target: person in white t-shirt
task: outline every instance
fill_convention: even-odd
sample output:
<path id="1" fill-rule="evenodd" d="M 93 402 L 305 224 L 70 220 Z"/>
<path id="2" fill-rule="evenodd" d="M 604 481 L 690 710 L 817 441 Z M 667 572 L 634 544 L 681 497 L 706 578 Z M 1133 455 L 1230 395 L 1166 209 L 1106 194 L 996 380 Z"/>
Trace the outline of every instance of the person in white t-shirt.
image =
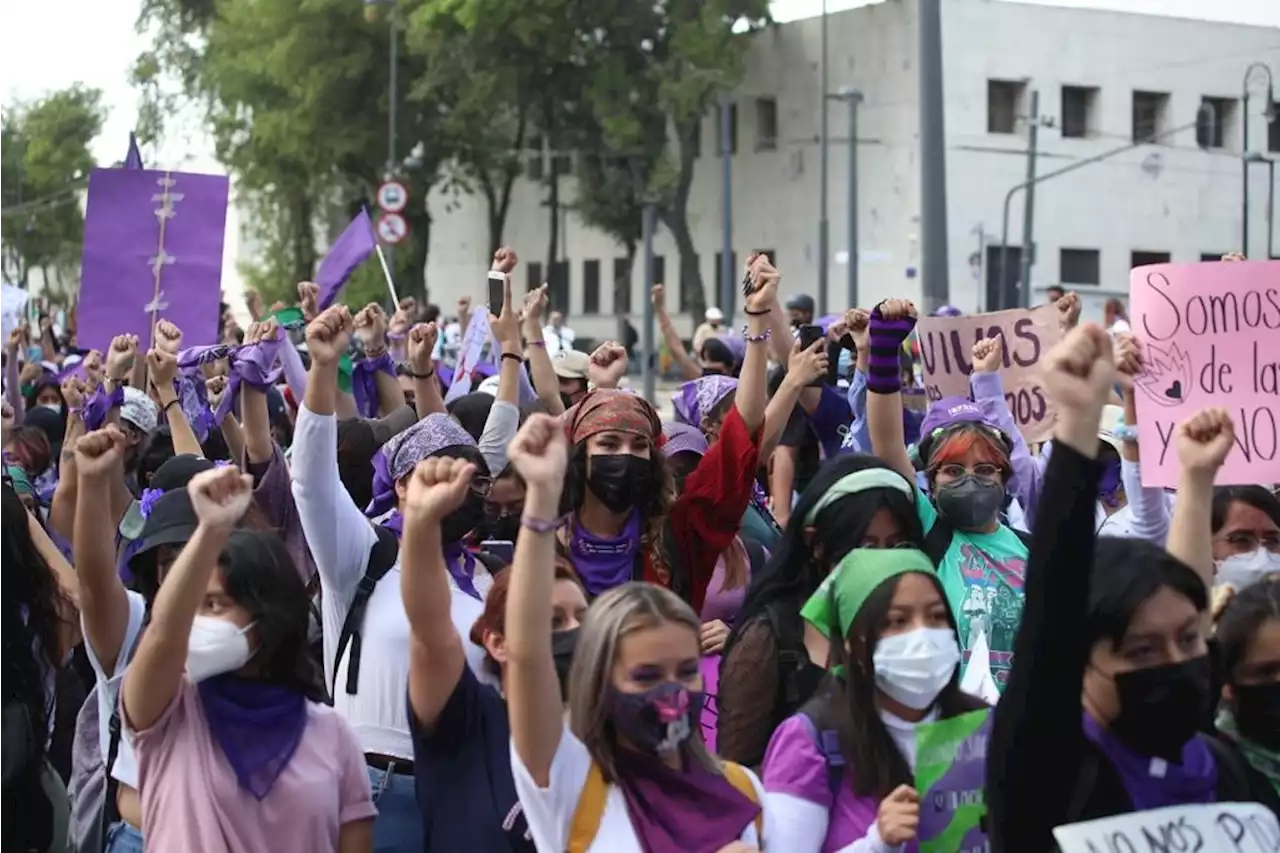
<path id="1" fill-rule="evenodd" d="M 543 335 L 549 354 L 553 356 L 557 353 L 563 351 L 573 350 L 576 337 L 575 332 L 564 324 L 564 314 L 559 311 L 552 311 L 549 316 L 549 322 L 543 329 Z"/>
<path id="2" fill-rule="evenodd" d="M 507 601 L 505 644 L 513 779 L 530 832 L 538 850 L 622 853 L 766 849 L 768 826 L 760 781 L 747 769 L 714 757 L 696 734 L 704 693 L 700 667 L 700 620 L 678 596 L 662 587 L 633 581 L 597 597 L 583 621 L 569 674 L 567 722 L 560 697 L 551 638 L 546 629 L 552 615 L 557 520 L 569 449 L 561 421 L 538 413 L 529 418 L 510 446 L 509 459 L 528 486 Z"/>
<path id="3" fill-rule="evenodd" d="M 1114 297 L 1107 300 L 1104 306 L 1104 324 L 1107 330 L 1113 337 L 1121 333 L 1129 333 L 1131 329 L 1124 303 L 1119 299 Z"/>

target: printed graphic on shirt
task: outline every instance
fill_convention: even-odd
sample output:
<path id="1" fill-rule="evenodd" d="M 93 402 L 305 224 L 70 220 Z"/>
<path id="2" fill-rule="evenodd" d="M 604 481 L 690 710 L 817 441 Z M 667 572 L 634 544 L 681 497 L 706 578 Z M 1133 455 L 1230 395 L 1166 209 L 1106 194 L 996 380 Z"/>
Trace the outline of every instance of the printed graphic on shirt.
<path id="1" fill-rule="evenodd" d="M 966 665 L 969 659 L 971 646 L 981 633 L 985 633 L 990 647 L 990 668 L 997 683 L 1003 690 L 1012 662 L 1012 651 L 1024 604 L 1023 596 L 1026 562 L 1024 555 L 992 553 L 997 549 L 982 550 L 958 536 L 944 559 L 944 565 L 954 559 L 958 561 L 959 575 L 964 585 L 964 598 L 955 612 Z"/>

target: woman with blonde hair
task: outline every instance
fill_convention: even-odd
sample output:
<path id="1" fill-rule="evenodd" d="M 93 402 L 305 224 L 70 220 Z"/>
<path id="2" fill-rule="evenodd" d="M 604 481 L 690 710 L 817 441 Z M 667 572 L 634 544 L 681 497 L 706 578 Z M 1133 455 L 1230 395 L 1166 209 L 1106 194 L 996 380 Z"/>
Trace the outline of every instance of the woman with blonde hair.
<path id="1" fill-rule="evenodd" d="M 695 732 L 703 696 L 699 619 L 685 602 L 669 590 L 644 583 L 623 583 L 600 596 L 588 611 L 581 628 L 569 675 L 567 723 L 559 694 L 551 638 L 545 628 L 551 617 L 557 509 L 568 463 L 568 444 L 558 421 L 537 414 L 528 420 L 510 447 L 510 459 L 528 486 L 513 565 L 506 617 L 507 688 L 512 735 L 512 769 L 516 788 L 537 850 L 579 853 L 590 851 L 743 851 L 763 848 L 763 798 L 758 780 L 748 770 L 713 757 Z"/>

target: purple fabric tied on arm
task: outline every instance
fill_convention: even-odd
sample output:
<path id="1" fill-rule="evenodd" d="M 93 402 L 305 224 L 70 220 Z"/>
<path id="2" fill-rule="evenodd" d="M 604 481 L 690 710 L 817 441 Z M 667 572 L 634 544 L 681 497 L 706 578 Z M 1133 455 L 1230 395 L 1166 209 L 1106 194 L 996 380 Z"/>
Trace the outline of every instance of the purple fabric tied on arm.
<path id="1" fill-rule="evenodd" d="M 315 277 L 315 283 L 320 287 L 317 302 L 319 310 L 323 311 L 334 303 L 343 286 L 355 269 L 376 250 L 373 226 L 367 210 L 362 209 L 352 220 L 332 245 L 328 253 L 321 262 Z"/>
<path id="2" fill-rule="evenodd" d="M 391 437 L 373 457 L 374 475 L 373 487 L 374 497 L 365 513 L 370 517 L 379 516 L 396 505 L 395 484 L 414 469 L 420 461 L 446 448 L 460 446 L 477 448 L 476 440 L 455 420 L 445 413 L 431 413 L 408 429 Z"/>
<path id="3" fill-rule="evenodd" d="M 378 409 L 378 397 L 376 376 L 379 372 L 394 376 L 395 363 L 389 353 L 384 353 L 376 359 L 360 359 L 353 364 L 352 388 L 358 412 L 364 417 L 377 417 Z"/>
<path id="4" fill-rule="evenodd" d="M 216 423 L 213 412 L 208 405 L 204 380 L 197 369 L 195 377 L 184 371 L 176 380 L 178 397 L 181 408 L 198 441 L 203 443 Z"/>
<path id="5" fill-rule="evenodd" d="M 110 394 L 100 388 L 89 395 L 86 399 L 82 409 L 86 430 L 91 431 L 100 429 L 106 421 L 111 409 L 121 407 L 124 402 L 124 391 L 123 386 L 117 385 Z"/>
<path id="6" fill-rule="evenodd" d="M 254 388 L 263 391 L 278 382 L 282 371 L 278 368 L 272 369 L 281 346 L 279 332 L 276 338 L 241 347 L 230 354 L 230 371 L 228 385 L 215 413 L 216 422 L 220 423 L 230 411 L 236 397 L 240 383 L 245 383 Z"/>
<path id="7" fill-rule="evenodd" d="M 685 423 L 700 428 L 702 418 L 730 393 L 736 391 L 738 380 L 732 377 L 717 375 L 710 375 L 683 383 L 678 396 L 673 403 L 678 412 L 684 417 Z"/>

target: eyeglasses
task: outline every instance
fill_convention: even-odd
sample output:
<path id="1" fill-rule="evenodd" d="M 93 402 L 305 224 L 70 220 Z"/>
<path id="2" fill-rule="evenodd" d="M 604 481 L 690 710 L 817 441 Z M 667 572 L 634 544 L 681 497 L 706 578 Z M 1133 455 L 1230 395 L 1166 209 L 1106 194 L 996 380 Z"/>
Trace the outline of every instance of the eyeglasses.
<path id="1" fill-rule="evenodd" d="M 1254 531 L 1235 531 L 1220 538 L 1227 543 L 1232 550 L 1243 553 L 1253 552 L 1261 548 L 1274 553 L 1280 553 L 1280 533 L 1270 532 L 1259 537 Z"/>
<path id="2" fill-rule="evenodd" d="M 952 479 L 957 479 L 967 474 L 971 474 L 979 479 L 990 481 L 999 481 L 1003 471 L 999 466 L 988 463 L 981 463 L 975 466 L 972 472 L 959 463 L 948 463 L 938 467 L 936 473 Z"/>
<path id="3" fill-rule="evenodd" d="M 475 475 L 469 485 L 469 490 L 473 493 L 481 497 L 487 497 L 493 489 L 493 478 L 483 475 Z"/>

